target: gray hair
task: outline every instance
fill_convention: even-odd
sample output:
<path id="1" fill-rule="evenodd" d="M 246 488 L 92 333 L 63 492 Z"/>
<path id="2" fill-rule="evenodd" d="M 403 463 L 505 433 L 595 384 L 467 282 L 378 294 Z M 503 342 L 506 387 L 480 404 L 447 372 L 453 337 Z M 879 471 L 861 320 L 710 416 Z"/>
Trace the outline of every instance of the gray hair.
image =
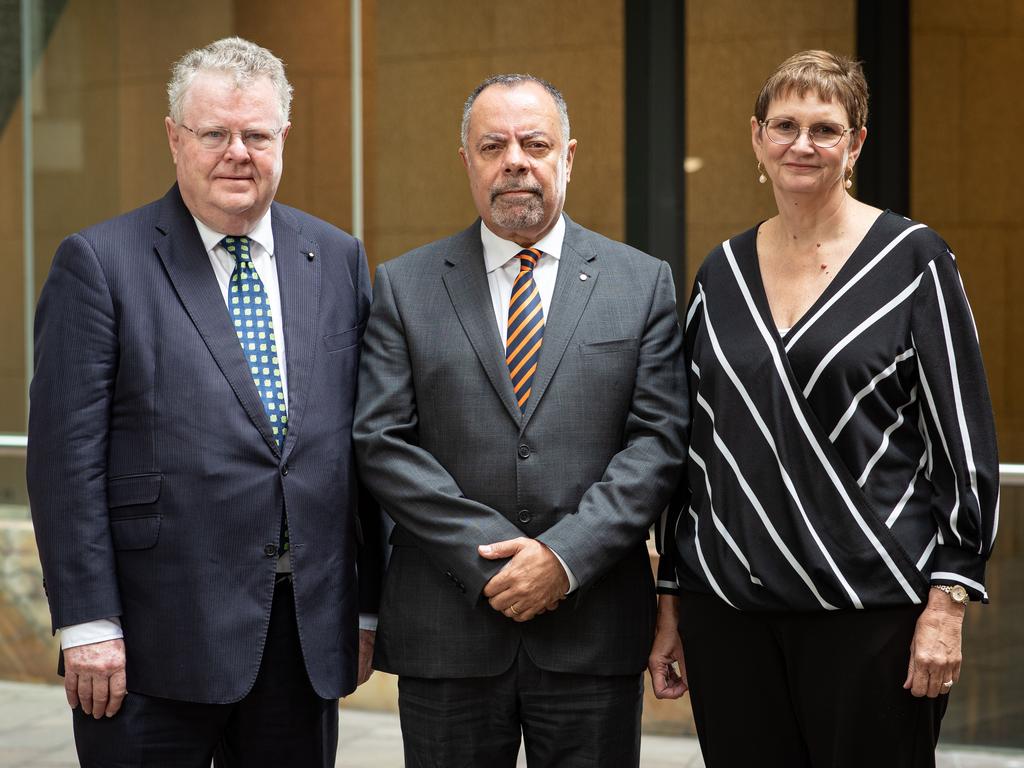
<path id="1" fill-rule="evenodd" d="M 292 88 L 285 75 L 283 62 L 264 47 L 238 37 L 231 37 L 218 40 L 204 47 L 188 52 L 173 65 L 171 78 L 167 86 L 169 116 L 176 122 L 181 123 L 185 97 L 197 73 L 202 71 L 222 72 L 233 76 L 236 87 L 243 88 L 262 76 L 270 79 L 277 93 L 282 125 L 289 120 Z"/>
<path id="2" fill-rule="evenodd" d="M 563 138 L 563 142 L 567 147 L 570 137 L 570 128 L 568 111 L 565 99 L 559 90 L 552 84 L 538 77 L 528 74 L 498 74 L 487 78 L 472 91 L 464 103 L 461 125 L 461 141 L 463 148 L 467 148 L 470 117 L 473 105 L 480 94 L 490 86 L 499 86 L 511 88 L 527 83 L 535 83 L 541 86 L 554 100 L 558 112 Z"/>

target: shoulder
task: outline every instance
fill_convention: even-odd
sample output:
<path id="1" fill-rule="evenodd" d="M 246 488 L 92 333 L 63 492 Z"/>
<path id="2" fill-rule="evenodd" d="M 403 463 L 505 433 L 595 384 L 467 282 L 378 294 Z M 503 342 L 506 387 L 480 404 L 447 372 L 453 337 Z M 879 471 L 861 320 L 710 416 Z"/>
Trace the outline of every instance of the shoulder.
<path id="1" fill-rule="evenodd" d="M 107 220 L 92 225 L 66 238 L 63 245 L 86 244 L 98 253 L 106 253 L 110 251 L 132 246 L 135 240 L 146 238 L 153 240 L 157 232 L 162 201 L 158 200 Z"/>
<path id="2" fill-rule="evenodd" d="M 705 257 L 696 274 L 696 282 L 703 283 L 724 271 L 732 272 L 732 262 L 757 259 L 756 239 L 760 223 L 715 245 Z"/>
<path id="3" fill-rule="evenodd" d="M 667 262 L 629 245 L 612 239 L 580 225 L 566 217 L 566 230 L 563 248 L 571 249 L 584 257 L 597 256 L 600 260 L 601 267 L 616 269 L 636 275 L 646 275 L 655 276 L 663 269 L 669 269 Z"/>
<path id="4" fill-rule="evenodd" d="M 458 257 L 465 258 L 467 254 L 482 257 L 482 247 L 479 231 L 479 221 L 460 232 L 449 236 L 417 247 L 383 263 L 379 268 L 391 278 L 396 279 L 410 278 L 417 279 L 427 273 L 437 273 L 449 261 Z"/>
<path id="5" fill-rule="evenodd" d="M 275 201 L 272 205 L 272 212 L 291 224 L 304 236 L 322 246 L 357 248 L 358 242 L 355 237 L 338 227 L 324 220 L 296 208 Z"/>

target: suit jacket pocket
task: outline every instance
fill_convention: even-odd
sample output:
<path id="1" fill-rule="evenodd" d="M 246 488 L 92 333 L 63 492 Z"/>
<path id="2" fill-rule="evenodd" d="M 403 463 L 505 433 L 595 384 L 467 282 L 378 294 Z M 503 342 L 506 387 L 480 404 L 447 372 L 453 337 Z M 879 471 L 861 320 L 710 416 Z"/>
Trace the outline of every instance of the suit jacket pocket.
<path id="1" fill-rule="evenodd" d="M 325 335 L 323 341 L 329 352 L 338 352 L 358 344 L 362 337 L 365 327 L 364 323 L 350 329 L 336 333 Z"/>
<path id="2" fill-rule="evenodd" d="M 634 351 L 638 348 L 639 338 L 630 338 L 584 343 L 579 344 L 582 355 L 592 355 L 626 351 Z"/>
<path id="3" fill-rule="evenodd" d="M 110 527 L 115 550 L 138 550 L 152 548 L 157 542 L 161 524 L 161 517 L 156 505 L 161 491 L 162 475 L 157 473 L 113 477 L 108 480 L 107 492 Z"/>

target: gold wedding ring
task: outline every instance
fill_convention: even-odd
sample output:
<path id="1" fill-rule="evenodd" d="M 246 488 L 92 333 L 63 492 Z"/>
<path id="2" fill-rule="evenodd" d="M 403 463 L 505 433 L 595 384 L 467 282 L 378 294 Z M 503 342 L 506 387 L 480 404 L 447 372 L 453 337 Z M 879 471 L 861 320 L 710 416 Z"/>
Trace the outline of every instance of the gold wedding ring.
<path id="1" fill-rule="evenodd" d="M 519 615 L 519 612 L 515 604 L 512 604 L 509 609 L 513 616 L 515 616 Z"/>
<path id="2" fill-rule="evenodd" d="M 943 683 L 942 682 L 942 687 L 947 688 L 951 688 L 954 684 L 953 680 L 950 680 Z"/>

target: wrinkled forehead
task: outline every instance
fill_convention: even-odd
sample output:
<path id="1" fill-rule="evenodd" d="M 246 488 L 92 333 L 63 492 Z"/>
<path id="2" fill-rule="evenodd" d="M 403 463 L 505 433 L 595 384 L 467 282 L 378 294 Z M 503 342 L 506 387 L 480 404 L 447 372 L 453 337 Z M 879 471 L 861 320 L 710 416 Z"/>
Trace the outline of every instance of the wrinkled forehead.
<path id="1" fill-rule="evenodd" d="M 247 78 L 237 77 L 233 73 L 214 70 L 202 70 L 195 74 L 184 95 L 182 109 L 185 118 L 201 124 L 213 124 L 230 127 L 237 125 L 257 125 L 277 128 L 281 122 L 281 108 L 274 85 L 268 77 Z"/>
<path id="2" fill-rule="evenodd" d="M 472 137 L 482 133 L 505 132 L 521 133 L 541 131 L 557 137 L 559 133 L 559 112 L 553 97 L 541 86 L 531 81 L 510 86 L 495 83 L 483 90 L 474 101 L 470 114 L 469 132 Z"/>

